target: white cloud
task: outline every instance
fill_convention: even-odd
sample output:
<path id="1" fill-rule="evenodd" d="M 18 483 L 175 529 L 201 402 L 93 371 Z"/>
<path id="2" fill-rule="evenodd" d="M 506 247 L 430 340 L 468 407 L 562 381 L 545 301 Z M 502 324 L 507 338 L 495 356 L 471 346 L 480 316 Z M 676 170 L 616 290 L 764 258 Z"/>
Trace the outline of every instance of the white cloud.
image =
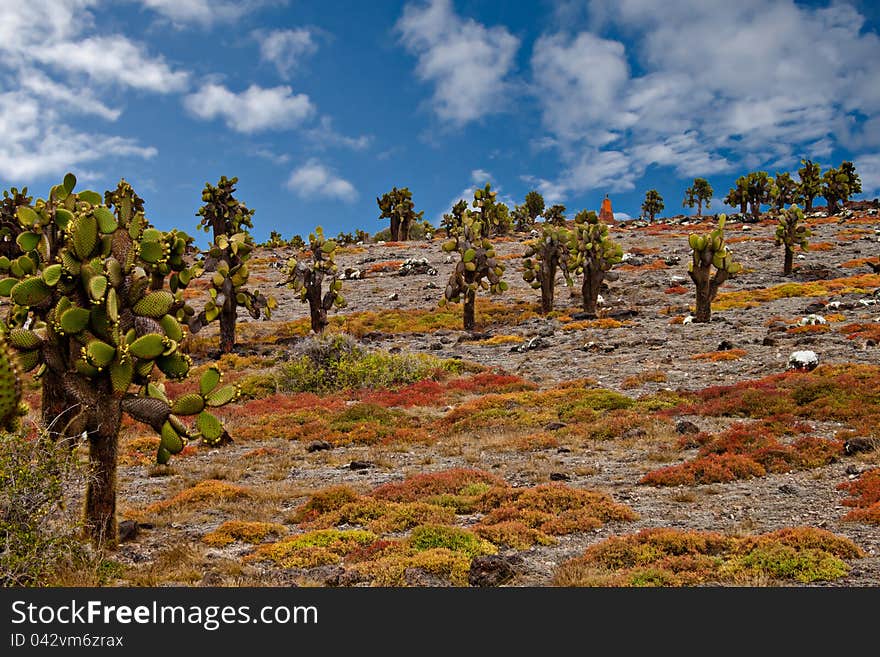
<path id="1" fill-rule="evenodd" d="M 197 24 L 204 27 L 209 27 L 214 24 L 234 21 L 265 4 L 265 2 L 250 0 L 138 0 L 144 7 L 153 11 L 168 19 L 177 27 L 185 27 L 192 24 Z"/>
<path id="2" fill-rule="evenodd" d="M 246 91 L 236 94 L 220 84 L 206 84 L 196 92 L 187 96 L 184 100 L 185 107 L 196 117 L 207 120 L 222 118 L 231 129 L 244 133 L 250 133 L 267 130 L 280 130 L 298 126 L 314 113 L 314 107 L 306 94 L 294 94 L 290 86 L 265 88 L 252 84 Z"/>
<path id="3" fill-rule="evenodd" d="M 270 32 L 256 31 L 253 36 L 258 40 L 262 60 L 272 63 L 283 77 L 288 77 L 300 64 L 303 59 L 314 54 L 319 49 L 313 34 L 309 29 L 300 28 L 288 30 L 275 30 Z"/>
<path id="4" fill-rule="evenodd" d="M 90 162 L 106 163 L 117 157 L 152 158 L 158 151 L 129 137 L 103 134 L 93 128 L 78 131 L 70 123 L 76 115 L 94 117 L 110 122 L 116 121 L 123 110 L 104 102 L 102 95 L 121 88 L 163 93 L 180 91 L 187 86 L 188 72 L 173 69 L 162 57 L 150 53 L 145 46 L 122 35 L 97 28 L 94 11 L 101 8 L 102 0 L 3 0 L 0 4 L 0 69 L 2 76 L 0 99 L 0 130 L 5 137 L 0 142 L 0 178 L 22 185 L 22 179 L 56 175 Z"/>
<path id="5" fill-rule="evenodd" d="M 0 93 L 0 133 L 6 136 L 0 148 L 0 178 L 20 184 L 30 178 L 48 175 L 61 175 L 72 168 L 85 163 L 94 162 L 106 163 L 108 159 L 115 157 L 136 157 L 148 159 L 154 157 L 157 152 L 155 148 L 141 146 L 134 140 L 122 137 L 76 132 L 58 120 L 54 111 L 44 109 L 36 99 L 21 92 Z"/>
<path id="6" fill-rule="evenodd" d="M 834 3 L 827 7 L 806 7 L 787 0 L 770 3 L 760 0 L 670 0 L 661 4 L 648 0 L 594 0 L 589 4 L 592 32 L 545 34 L 536 41 L 531 61 L 534 89 L 541 105 L 543 123 L 556 143 L 563 169 L 552 184 L 569 193 L 591 189 L 630 190 L 650 165 L 669 167 L 682 177 L 726 172 L 742 168 L 783 168 L 797 162 L 802 155 L 828 156 L 837 144 L 859 151 L 880 142 L 880 127 L 875 123 L 880 110 L 880 41 L 876 32 L 862 31 L 864 19 L 850 4 Z M 600 36 L 612 30 L 630 43 Z"/>
<path id="7" fill-rule="evenodd" d="M 87 37 L 72 43 L 42 43 L 32 51 L 34 60 L 65 72 L 84 74 L 98 83 L 119 84 L 128 87 L 160 93 L 181 91 L 187 88 L 189 75 L 186 71 L 173 71 L 162 57 L 150 57 L 142 46 L 121 35 Z"/>
<path id="8" fill-rule="evenodd" d="M 853 162 L 862 182 L 863 194 L 861 195 L 865 198 L 875 198 L 880 196 L 880 154 L 872 153 L 856 157 Z"/>
<path id="9" fill-rule="evenodd" d="M 311 159 L 292 172 L 286 184 L 287 188 L 302 198 L 310 200 L 321 198 L 337 199 L 347 202 L 354 202 L 358 197 L 357 190 L 350 182 L 338 176 L 326 166 L 315 159 Z"/>
<path id="10" fill-rule="evenodd" d="M 340 133 L 335 130 L 331 117 L 327 116 L 322 116 L 316 127 L 310 129 L 305 133 L 307 137 L 320 147 L 333 146 L 347 148 L 356 151 L 364 150 L 369 147 L 373 140 L 372 135 L 361 135 L 357 137 L 350 137 Z"/>
<path id="11" fill-rule="evenodd" d="M 432 109 L 441 120 L 459 126 L 504 109 L 504 103 L 498 102 L 508 91 L 507 76 L 513 67 L 515 55 L 519 47 L 519 39 L 500 26 L 489 28 L 471 19 L 463 19 L 455 13 L 450 0 L 431 0 L 426 4 L 407 4 L 396 28 L 406 49 L 417 57 L 416 73 L 420 80 L 432 82 L 435 86 Z"/>

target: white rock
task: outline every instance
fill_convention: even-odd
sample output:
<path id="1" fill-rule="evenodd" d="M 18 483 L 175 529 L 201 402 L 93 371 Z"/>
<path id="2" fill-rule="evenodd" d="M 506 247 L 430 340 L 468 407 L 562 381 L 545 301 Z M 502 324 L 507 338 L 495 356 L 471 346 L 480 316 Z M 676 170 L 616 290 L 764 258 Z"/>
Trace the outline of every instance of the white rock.
<path id="1" fill-rule="evenodd" d="M 802 317 L 797 326 L 818 325 L 822 325 L 827 324 L 827 320 L 821 315 L 815 314 L 809 314 L 809 315 Z"/>
<path id="2" fill-rule="evenodd" d="M 789 356 L 788 364 L 788 368 L 791 369 L 810 371 L 819 365 L 819 357 L 815 352 L 808 350 L 796 351 Z"/>
<path id="3" fill-rule="evenodd" d="M 689 324 L 693 323 L 694 319 L 694 317 L 690 314 L 683 318 L 682 324 Z"/>

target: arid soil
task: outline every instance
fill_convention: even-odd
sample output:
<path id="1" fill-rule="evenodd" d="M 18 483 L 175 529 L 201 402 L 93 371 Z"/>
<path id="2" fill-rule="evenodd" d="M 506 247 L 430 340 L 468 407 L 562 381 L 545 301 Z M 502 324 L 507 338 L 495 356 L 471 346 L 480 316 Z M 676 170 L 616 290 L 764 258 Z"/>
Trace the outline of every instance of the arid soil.
<path id="1" fill-rule="evenodd" d="M 521 451 L 498 447 L 504 436 L 478 435 L 424 445 L 392 447 L 348 446 L 307 453 L 305 444 L 268 435 L 260 442 L 235 443 L 219 449 L 200 448 L 161 472 L 141 462 L 120 469 L 120 518 L 124 518 L 199 481 L 219 479 L 278 492 L 271 509 L 256 514 L 284 524 L 311 491 L 342 483 L 363 490 L 413 474 L 457 467 L 479 468 L 500 475 L 510 484 L 531 486 L 562 478 L 569 486 L 603 491 L 635 510 L 641 518 L 633 522 L 612 522 L 592 532 L 563 535 L 555 545 L 534 547 L 517 553 L 515 586 L 548 586 L 557 565 L 607 536 L 655 526 L 749 534 L 802 525 L 823 528 L 851 539 L 869 555 L 853 561 L 849 575 L 820 586 L 880 586 L 880 533 L 876 525 L 840 521 L 848 509 L 837 486 L 880 464 L 877 451 L 842 458 L 824 467 L 719 484 L 665 487 L 638 485 L 645 472 L 690 458 L 693 454 L 675 447 L 676 433 L 659 429 L 614 440 L 584 441 L 561 439 L 554 448 Z M 580 290 L 558 283 L 554 319 L 536 317 L 514 324 L 479 326 L 479 337 L 454 329 L 408 334 L 367 333 L 360 341 L 368 347 L 460 358 L 516 374 L 543 387 L 587 377 L 603 387 L 636 397 L 664 390 L 696 390 L 785 372 L 791 352 L 812 349 L 823 363 L 878 363 L 879 347 L 867 339 L 850 339 L 835 328 L 849 323 L 880 321 L 876 281 L 854 292 L 796 296 L 714 311 L 709 324 L 681 323 L 693 301 L 693 285 L 687 277 L 687 233 L 711 228 L 708 221 L 700 225 L 616 226 L 611 233 L 629 255 L 605 290 L 599 316 L 622 322 L 617 328 L 577 328 Z M 253 547 L 237 543 L 224 547 L 207 547 L 200 538 L 230 516 L 210 511 L 178 514 L 160 527 L 147 523 L 133 540 L 123 542 L 115 558 L 128 569 L 117 584 L 259 585 L 324 584 L 335 582 L 341 568 L 332 565 L 307 573 L 241 561 Z M 880 218 L 862 213 L 853 219 L 811 219 L 815 248 L 797 256 L 792 277 L 782 276 L 783 250 L 773 244 L 774 223 L 727 223 L 726 238 L 745 271 L 723 285 L 719 302 L 727 293 L 873 273 L 862 260 L 880 255 Z M 347 305 L 338 315 L 387 309 L 435 309 L 452 266 L 437 240 L 390 245 L 372 244 L 346 249 L 337 259 L 341 269 L 375 270 L 343 284 Z M 292 290 L 278 286 L 290 249 L 260 250 L 252 279 L 280 301 L 271 321 L 252 328 L 267 335 L 282 323 L 308 316 L 307 306 L 297 301 Z M 522 236 L 497 242 L 510 290 L 494 302 L 533 308 L 539 294 L 521 279 Z M 394 265 L 379 273 L 376 264 L 424 257 L 439 273 L 399 276 Z M 832 317 L 828 332 L 787 332 L 811 312 Z M 295 346 L 295 340 L 280 344 L 241 343 L 238 352 L 276 355 Z M 703 431 L 715 431 L 733 420 L 685 415 Z M 735 349 L 745 352 L 734 360 L 693 359 L 696 354 Z M 256 462 L 243 457 L 257 447 L 273 450 L 271 459 Z M 815 435 L 832 437 L 841 424 L 820 421 Z M 484 344 L 492 336 L 517 336 L 502 344 Z M 365 460 L 371 467 L 353 471 L 348 464 Z M 663 372 L 655 381 L 637 379 L 649 372 Z M 248 424 L 249 418 L 235 417 L 231 428 Z"/>

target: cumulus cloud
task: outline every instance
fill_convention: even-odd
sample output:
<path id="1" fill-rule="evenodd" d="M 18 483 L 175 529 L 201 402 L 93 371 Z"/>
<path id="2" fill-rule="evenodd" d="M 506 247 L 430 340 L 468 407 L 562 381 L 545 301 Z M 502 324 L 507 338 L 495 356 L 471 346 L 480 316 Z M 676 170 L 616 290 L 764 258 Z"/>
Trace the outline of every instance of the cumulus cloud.
<path id="1" fill-rule="evenodd" d="M 196 92 L 189 95 L 184 99 L 185 108 L 197 118 L 208 120 L 222 118 L 230 129 L 243 133 L 251 133 L 268 130 L 279 130 L 299 126 L 314 113 L 314 106 L 306 94 L 294 94 L 292 88 L 288 86 L 265 88 L 253 84 L 244 91 L 236 94 L 222 85 L 210 83 L 203 86 Z"/>
<path id="2" fill-rule="evenodd" d="M 312 200 L 324 198 L 352 202 L 358 198 L 357 190 L 349 181 L 336 175 L 331 169 L 317 160 L 311 159 L 291 173 L 285 186 L 300 197 L 307 200 Z"/>
<path id="3" fill-rule="evenodd" d="M 101 96 L 108 92 L 132 89 L 161 94 L 182 91 L 188 84 L 188 72 L 177 69 L 143 45 L 120 34 L 97 31 L 94 11 L 101 6 L 100 0 L 4 0 L 0 5 L 0 70 L 2 74 L 2 92 L 0 96 L 0 125 L 4 138 L 0 144 L 0 178 L 22 185 L 22 178 L 56 175 L 84 163 L 118 157 L 152 158 L 157 150 L 129 137 L 103 134 L 96 129 L 78 130 L 71 126 L 72 119 L 77 115 L 90 116 L 109 122 L 117 121 L 123 110 L 106 103 Z"/>
<path id="4" fill-rule="evenodd" d="M 426 4 L 407 4 L 396 26 L 401 41 L 408 51 L 417 57 L 416 73 L 420 80 L 433 83 L 432 109 L 442 121 L 459 126 L 503 109 L 503 104 L 497 101 L 508 89 L 507 77 L 513 67 L 515 55 L 519 47 L 520 40 L 503 27 L 497 26 L 489 28 L 471 19 L 463 19 L 455 13 L 450 0 L 431 0 Z"/>
<path id="5" fill-rule="evenodd" d="M 864 194 L 868 198 L 875 198 L 880 196 L 880 154 L 875 153 L 871 153 L 856 157 L 853 162 L 860 177 Z"/>
<path id="6" fill-rule="evenodd" d="M 880 109 L 880 39 L 876 33 L 863 31 L 864 18 L 850 4 L 834 3 L 827 7 L 805 7 L 790 0 L 768 3 L 761 0 L 672 0 L 660 4 L 646 0 L 593 0 L 589 6 L 591 31 L 547 33 L 536 41 L 531 60 L 533 83 L 540 104 L 544 126 L 556 141 L 563 169 L 555 183 L 569 193 L 605 187 L 610 191 L 630 189 L 650 165 L 670 167 L 682 177 L 726 172 L 741 168 L 789 166 L 803 155 L 828 155 L 836 144 L 857 150 L 878 142 L 880 132 L 875 121 Z M 599 34 L 623 35 L 630 45 Z"/>
<path id="7" fill-rule="evenodd" d="M 208 27 L 216 23 L 232 22 L 266 4 L 265 0 L 138 0 L 143 7 L 153 11 L 167 19 L 174 25 L 180 28 L 195 24 L 204 27 Z"/>
<path id="8" fill-rule="evenodd" d="M 274 65 L 282 77 L 288 77 L 301 64 L 302 60 L 317 52 L 318 46 L 312 31 L 304 28 L 285 30 L 276 30 L 268 32 L 256 31 L 254 35 L 259 44 L 261 59 Z"/>

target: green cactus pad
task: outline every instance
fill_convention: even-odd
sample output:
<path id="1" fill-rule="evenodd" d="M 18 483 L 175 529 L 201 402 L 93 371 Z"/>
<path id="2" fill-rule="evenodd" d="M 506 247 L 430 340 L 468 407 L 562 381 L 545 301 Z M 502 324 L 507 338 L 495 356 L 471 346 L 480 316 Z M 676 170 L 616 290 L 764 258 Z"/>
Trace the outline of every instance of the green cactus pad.
<path id="1" fill-rule="evenodd" d="M 113 389 L 116 394 L 123 394 L 127 392 L 133 380 L 134 374 L 134 366 L 130 358 L 118 361 L 111 364 L 109 370 L 111 382 Z"/>
<path id="2" fill-rule="evenodd" d="M 141 259 L 148 263 L 154 264 L 165 258 L 165 249 L 164 244 L 156 241 L 142 241 L 140 244 L 140 255 Z"/>
<path id="3" fill-rule="evenodd" d="M 161 436 L 160 447 L 165 449 L 171 454 L 176 454 L 180 452 L 185 445 L 184 439 L 180 436 L 170 422 L 166 421 L 161 428 Z"/>
<path id="4" fill-rule="evenodd" d="M 147 295 L 134 304 L 133 311 L 137 315 L 154 318 L 159 318 L 167 314 L 173 305 L 175 300 L 173 295 L 169 292 L 163 291 L 156 291 Z"/>
<path id="5" fill-rule="evenodd" d="M 199 391 L 202 396 L 206 396 L 213 391 L 220 382 L 222 378 L 221 371 L 215 366 L 211 366 L 201 375 L 199 383 Z"/>
<path id="6" fill-rule="evenodd" d="M 39 276 L 23 279 L 13 287 L 10 292 L 10 296 L 15 303 L 21 306 L 33 306 L 38 305 L 50 297 L 52 290 Z"/>
<path id="7" fill-rule="evenodd" d="M 89 323 L 90 315 L 88 310 L 78 307 L 72 307 L 61 314 L 60 323 L 61 328 L 64 333 L 70 335 L 74 335 L 84 330 Z"/>
<path id="8" fill-rule="evenodd" d="M 37 349 L 32 351 L 20 351 L 18 354 L 18 363 L 22 371 L 29 372 L 38 366 L 41 362 L 41 352 Z"/>
<path id="9" fill-rule="evenodd" d="M 74 219 L 74 215 L 69 210 L 62 208 L 57 208 L 55 211 L 55 225 L 62 230 L 67 230 L 69 226 Z"/>
<path id="10" fill-rule="evenodd" d="M 8 335 L 8 340 L 11 345 L 17 349 L 22 350 L 32 350 L 37 349 L 42 346 L 44 340 L 31 330 L 16 328 L 10 331 Z"/>
<path id="11" fill-rule="evenodd" d="M 202 436 L 204 441 L 208 444 L 214 444 L 220 439 L 224 432 L 223 426 L 215 416 L 207 411 L 203 411 L 196 417 L 196 425 L 197 429 Z"/>
<path id="12" fill-rule="evenodd" d="M 176 318 L 171 315 L 165 315 L 158 320 L 166 336 L 175 342 L 179 343 L 183 340 L 184 336 L 182 328 Z"/>
<path id="13" fill-rule="evenodd" d="M 11 352 L 5 343 L 4 339 L 0 335 L 0 427 L 9 427 L 18 412 L 21 395 L 21 383 L 17 368 Z"/>
<path id="14" fill-rule="evenodd" d="M 74 225 L 72 241 L 74 252 L 81 261 L 85 260 L 90 257 L 96 246 L 98 241 L 98 227 L 97 220 L 92 213 L 79 215 Z"/>
<path id="15" fill-rule="evenodd" d="M 93 213 L 97 221 L 98 228 L 102 234 L 112 234 L 118 227 L 118 223 L 113 213 L 107 208 L 102 206 L 94 207 Z"/>
<path id="16" fill-rule="evenodd" d="M 103 200 L 102 196 L 96 192 L 89 190 L 85 190 L 78 193 L 79 199 L 91 205 L 96 206 L 102 204 Z"/>
<path id="17" fill-rule="evenodd" d="M 165 337 L 156 333 L 149 333 L 136 339 L 129 347 L 131 354 L 138 358 L 145 359 L 154 359 L 163 354 L 167 347 L 166 341 Z"/>
<path id="18" fill-rule="evenodd" d="M 102 275 L 96 275 L 89 278 L 87 287 L 89 296 L 93 304 L 99 304 L 103 302 L 108 288 L 108 281 L 106 277 Z"/>
<path id="19" fill-rule="evenodd" d="M 206 398 L 207 404 L 212 407 L 219 407 L 234 401 L 238 396 L 240 391 L 239 387 L 234 384 L 229 384 L 212 391 Z"/>
<path id="20" fill-rule="evenodd" d="M 167 356 L 160 356 L 156 358 L 155 363 L 166 376 L 172 379 L 180 379 L 185 378 L 188 373 L 191 366 L 191 360 L 179 351 L 176 351 Z"/>
<path id="21" fill-rule="evenodd" d="M 27 231 L 19 234 L 16 239 L 16 243 L 23 252 L 28 252 L 36 249 L 41 239 L 41 234 Z"/>
<path id="22" fill-rule="evenodd" d="M 56 286 L 59 282 L 63 273 L 63 268 L 61 264 L 56 263 L 45 268 L 42 273 L 42 277 L 44 281 L 48 286 L 52 287 Z"/>
<path id="23" fill-rule="evenodd" d="M 205 399 L 200 395 L 196 393 L 190 393 L 182 396 L 175 400 L 172 406 L 172 413 L 185 416 L 196 415 L 205 409 Z"/>
<path id="24" fill-rule="evenodd" d="M 108 366 L 116 358 L 116 348 L 100 340 L 91 340 L 84 349 L 86 360 L 93 366 L 97 368 L 103 368 Z"/>
<path id="25" fill-rule="evenodd" d="M 157 451 L 157 458 L 156 462 L 160 465 L 166 465 L 169 461 L 172 453 L 160 445 Z"/>
<path id="26" fill-rule="evenodd" d="M 0 296 L 6 297 L 10 296 L 11 291 L 15 285 L 19 282 L 17 278 L 8 277 L 0 280 Z"/>

